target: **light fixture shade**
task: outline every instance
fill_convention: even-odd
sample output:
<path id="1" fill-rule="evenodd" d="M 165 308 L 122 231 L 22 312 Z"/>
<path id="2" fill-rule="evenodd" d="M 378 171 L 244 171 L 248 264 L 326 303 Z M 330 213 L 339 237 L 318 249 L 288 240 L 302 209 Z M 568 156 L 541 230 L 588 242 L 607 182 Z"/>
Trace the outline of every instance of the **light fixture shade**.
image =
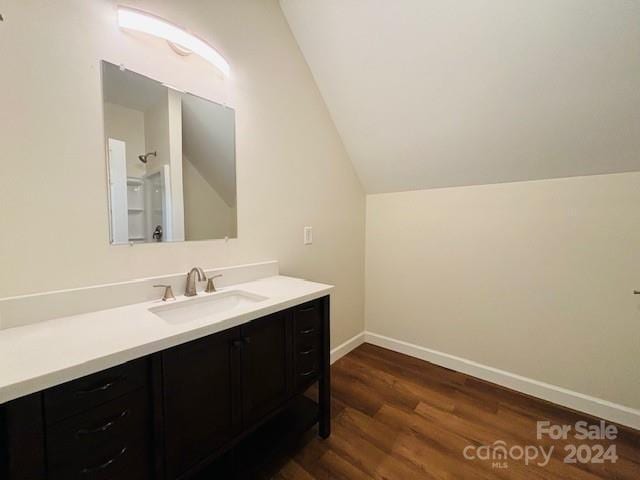
<path id="1" fill-rule="evenodd" d="M 160 18 L 142 11 L 126 7 L 118 6 L 118 21 L 119 27 L 138 31 L 152 35 L 166 40 L 171 43 L 188 50 L 200 56 L 215 66 L 226 76 L 230 76 L 230 67 L 228 63 L 216 50 L 203 40 Z"/>

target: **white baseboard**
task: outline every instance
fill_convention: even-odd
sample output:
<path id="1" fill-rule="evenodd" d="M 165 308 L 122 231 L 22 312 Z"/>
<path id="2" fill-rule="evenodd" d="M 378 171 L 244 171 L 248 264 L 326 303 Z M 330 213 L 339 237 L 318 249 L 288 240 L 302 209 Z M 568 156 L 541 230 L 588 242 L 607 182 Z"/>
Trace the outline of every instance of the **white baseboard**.
<path id="1" fill-rule="evenodd" d="M 333 364 L 342 357 L 361 345 L 365 342 L 365 332 L 361 332 L 363 333 L 358 334 L 335 348 L 331 350 L 330 355 L 330 363 Z"/>
<path id="2" fill-rule="evenodd" d="M 560 387 L 480 364 L 470 360 L 458 357 L 370 332 L 364 332 L 364 342 L 369 343 L 430 362 L 528 395 L 629 427 L 640 431 L 640 410 L 638 410 Z M 337 348 L 343 348 L 344 344 Z"/>

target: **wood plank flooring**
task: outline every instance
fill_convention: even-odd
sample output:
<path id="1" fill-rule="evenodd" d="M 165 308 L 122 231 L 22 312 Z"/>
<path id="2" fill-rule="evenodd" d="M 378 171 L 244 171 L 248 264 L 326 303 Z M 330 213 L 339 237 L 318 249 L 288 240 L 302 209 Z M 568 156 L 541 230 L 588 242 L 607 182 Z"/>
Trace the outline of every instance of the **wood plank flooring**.
<path id="1" fill-rule="evenodd" d="M 264 477 L 279 480 L 358 480 L 467 479 L 632 480 L 640 480 L 640 433 L 621 428 L 615 441 L 577 441 L 571 435 L 567 441 L 536 440 L 536 421 L 546 420 L 559 425 L 573 425 L 582 419 L 594 425 L 596 420 L 441 367 L 365 343 L 332 366 L 333 394 L 333 432 L 331 437 L 324 441 L 310 434 L 298 450 L 281 459 Z M 532 445 L 554 450 L 546 467 L 537 465 L 541 457 L 527 466 L 523 460 L 506 459 L 506 464 L 492 460 L 466 460 L 463 455 L 464 447 L 490 445 L 501 439 L 508 447 Z M 614 443 L 619 457 L 616 463 L 567 464 L 563 461 L 567 453 L 564 448 L 570 443 L 589 445 L 602 444 L 605 448 Z"/>

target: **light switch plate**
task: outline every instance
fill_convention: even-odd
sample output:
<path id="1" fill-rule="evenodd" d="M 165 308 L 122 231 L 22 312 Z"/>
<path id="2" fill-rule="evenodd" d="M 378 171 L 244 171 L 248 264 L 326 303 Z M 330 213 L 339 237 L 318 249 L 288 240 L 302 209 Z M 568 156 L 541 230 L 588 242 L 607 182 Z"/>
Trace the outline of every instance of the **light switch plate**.
<path id="1" fill-rule="evenodd" d="M 311 226 L 308 226 L 304 227 L 304 243 L 305 245 L 309 245 L 313 243 L 313 231 Z"/>

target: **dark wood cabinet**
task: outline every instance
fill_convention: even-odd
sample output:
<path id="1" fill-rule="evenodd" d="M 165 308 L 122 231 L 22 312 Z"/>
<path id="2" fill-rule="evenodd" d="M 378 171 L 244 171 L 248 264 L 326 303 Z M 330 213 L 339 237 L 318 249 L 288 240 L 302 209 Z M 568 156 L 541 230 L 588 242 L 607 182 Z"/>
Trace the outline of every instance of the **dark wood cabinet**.
<path id="1" fill-rule="evenodd" d="M 44 419 L 42 413 L 42 393 L 36 393 L 7 403 L 0 407 L 0 461 L 0 479 L 19 480 L 40 480 L 46 478 L 45 438 Z"/>
<path id="2" fill-rule="evenodd" d="M 149 401 L 148 392 L 144 388 L 131 395 L 125 395 L 89 411 L 60 422 L 46 429 L 46 449 L 48 476 L 49 480 L 62 480 L 107 479 L 112 478 L 145 480 L 151 478 L 150 455 Z"/>
<path id="3" fill-rule="evenodd" d="M 243 425 L 248 428 L 283 403 L 291 395 L 291 353 L 292 349 L 290 311 L 283 311 L 254 321 L 242 327 L 242 353 L 241 357 L 242 371 L 242 385 Z"/>
<path id="4" fill-rule="evenodd" d="M 295 385 L 298 390 L 305 388 L 318 379 L 322 360 L 322 311 L 317 302 L 312 302 L 292 308 L 293 326 L 293 340 L 294 354 L 293 359 L 294 379 Z"/>
<path id="5" fill-rule="evenodd" d="M 240 428 L 239 381 L 238 367 L 240 327 L 175 347 L 162 353 L 164 421 L 167 478 L 178 478 L 202 462 L 233 438 Z"/>
<path id="6" fill-rule="evenodd" d="M 0 449 L 5 459 L 4 471 L 0 470 L 0 478 L 12 480 L 149 480 L 154 478 L 152 463 L 152 400 L 149 388 L 149 358 L 143 358 L 10 402 L 0 407 L 0 416 L 4 416 L 4 429 L 0 433 Z"/>
<path id="7" fill-rule="evenodd" d="M 44 391 L 43 396 L 47 424 L 54 423 L 84 411 L 89 410 L 137 389 L 147 387 L 149 371 L 147 359 L 138 359 L 89 376 L 78 379 Z"/>
<path id="8" fill-rule="evenodd" d="M 186 480 L 219 458 L 251 457 L 250 464 L 257 454 L 272 447 L 273 442 L 266 433 L 275 432 L 275 441 L 283 435 L 296 418 L 301 418 L 298 428 L 307 429 L 314 423 L 319 423 L 321 437 L 326 438 L 330 434 L 329 321 L 329 297 L 323 297 L 163 351 L 8 403 L 0 406 L 0 478 L 11 480 L 152 480 Z M 319 381 L 318 403 L 300 396 L 314 381 Z M 279 418 L 285 419 L 285 428 L 268 424 Z M 251 468 L 245 461 L 239 471 Z"/>

